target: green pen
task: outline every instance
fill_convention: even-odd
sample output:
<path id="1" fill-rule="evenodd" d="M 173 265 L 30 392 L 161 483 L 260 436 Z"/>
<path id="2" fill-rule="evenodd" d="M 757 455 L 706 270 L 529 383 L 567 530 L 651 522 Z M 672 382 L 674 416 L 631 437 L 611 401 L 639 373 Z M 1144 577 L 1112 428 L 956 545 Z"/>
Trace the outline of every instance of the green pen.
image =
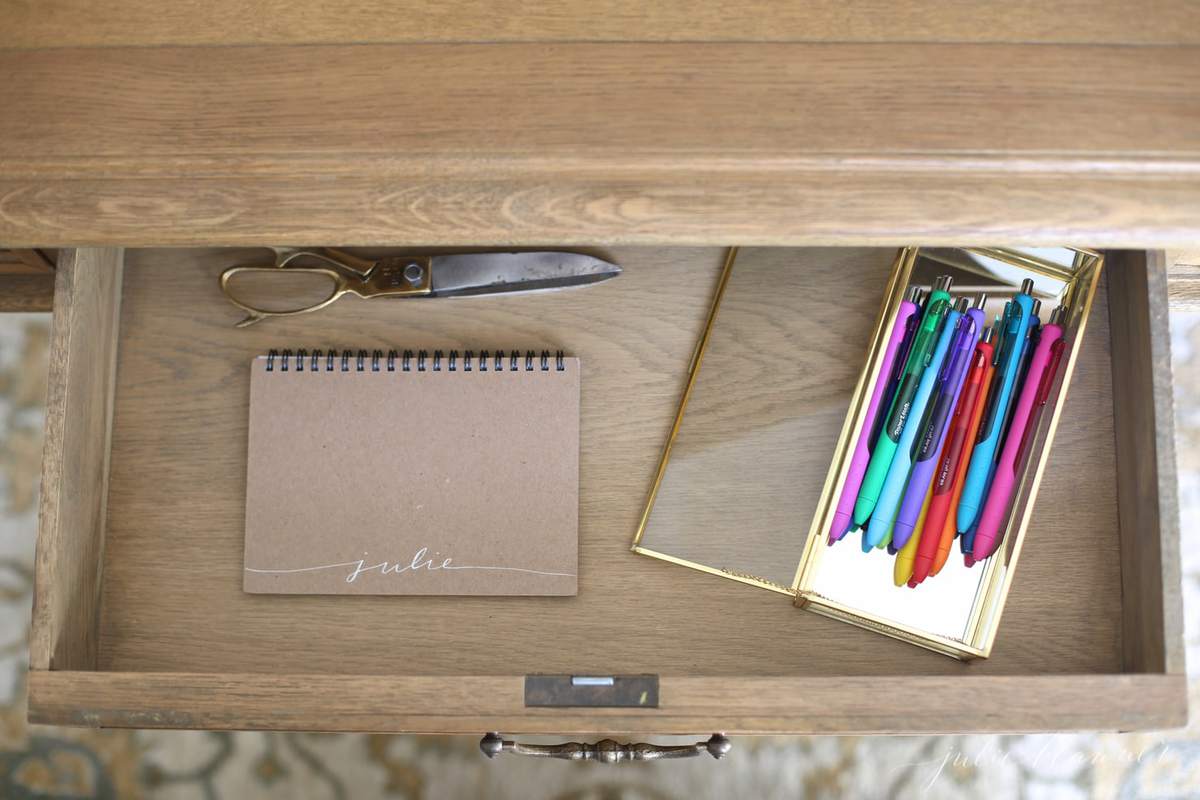
<path id="1" fill-rule="evenodd" d="M 887 414 L 887 424 L 876 441 L 854 508 L 853 522 L 860 527 L 870 518 L 877 502 L 895 453 L 923 372 L 929 362 L 941 325 L 951 305 L 949 290 L 953 279 L 949 276 L 941 276 L 934 281 L 933 290 L 926 302 L 924 315 L 914 338 L 899 385 Z"/>

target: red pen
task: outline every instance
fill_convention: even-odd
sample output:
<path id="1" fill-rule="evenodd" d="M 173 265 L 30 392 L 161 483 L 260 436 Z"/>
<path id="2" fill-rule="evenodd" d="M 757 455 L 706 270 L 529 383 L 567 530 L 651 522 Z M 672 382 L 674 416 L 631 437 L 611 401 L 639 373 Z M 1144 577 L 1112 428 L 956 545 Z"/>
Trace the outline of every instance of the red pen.
<path id="1" fill-rule="evenodd" d="M 934 477 L 933 492 L 925 519 L 920 545 L 914 559 L 909 587 L 920 583 L 930 574 L 944 534 L 945 522 L 957 500 L 956 486 L 961 483 L 965 470 L 960 468 L 968 463 L 974 443 L 972 424 L 978 425 L 978 416 L 975 412 L 986 389 L 986 382 L 993 355 L 993 327 L 985 329 L 973 355 L 970 370 L 965 381 L 959 401 L 956 407 Z"/>

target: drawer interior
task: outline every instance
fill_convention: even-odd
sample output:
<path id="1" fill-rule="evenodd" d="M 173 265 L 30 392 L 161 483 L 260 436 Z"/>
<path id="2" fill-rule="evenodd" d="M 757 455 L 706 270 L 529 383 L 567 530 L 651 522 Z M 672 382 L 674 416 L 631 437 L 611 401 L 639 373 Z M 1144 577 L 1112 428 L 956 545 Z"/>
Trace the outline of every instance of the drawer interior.
<path id="1" fill-rule="evenodd" d="M 819 678 L 918 676 L 1103 676 L 1172 671 L 1172 645 L 1128 628 L 1131 620 L 1161 618 L 1162 584 L 1129 575 L 1131 568 L 1150 575 L 1160 561 L 1158 520 L 1122 519 L 1120 483 L 1131 479 L 1118 451 L 1121 382 L 1153 380 L 1150 371 L 1115 374 L 1109 303 L 1148 303 L 1143 292 L 1116 292 L 1113 271 L 1145 267 L 1113 262 L 1099 290 L 992 657 L 966 664 L 790 606 L 788 598 L 633 554 L 629 548 L 725 254 L 719 247 L 618 247 L 597 251 L 624 266 L 621 278 L 588 289 L 517 297 L 422 301 L 344 299 L 320 313 L 235 329 L 240 313 L 219 293 L 217 275 L 225 267 L 264 256 L 261 249 L 128 250 L 124 254 L 103 533 L 90 669 L 98 673 L 154 673 L 438 677 L 547 673 L 606 674 L 648 673 L 685 678 Z M 562 349 L 583 359 L 578 597 L 574 598 L 326 597 L 248 595 L 241 591 L 249 361 L 269 349 L 297 348 Z M 876 308 L 894 249 L 777 249 L 814 281 L 839 281 L 855 304 Z M 1132 556 L 1130 525 L 1140 526 L 1141 551 Z M 316 473 L 300 491 L 322 491 Z M 329 425 L 354 425 L 354 420 L 331 415 Z M 1131 315 L 1143 320 L 1149 309 L 1135 306 Z"/>
<path id="2" fill-rule="evenodd" d="M 970 670 L 1002 674 L 1117 673 L 1121 658 L 1120 568 L 1107 303 L 1103 294 L 1097 302 L 994 659 L 967 666 L 793 608 L 786 599 L 633 555 L 629 547 L 722 262 L 722 250 L 637 248 L 609 253 L 627 271 L 616 281 L 584 290 L 519 297 L 426 301 L 342 301 L 319 314 L 234 329 L 239 314 L 217 291 L 217 273 L 228 265 L 262 256 L 262 251 L 135 251 L 127 254 L 114 416 L 99 655 L 105 670 L 482 674 L 501 665 L 514 672 L 641 672 L 728 675 L 952 673 Z M 575 598 L 434 598 L 258 596 L 241 592 L 249 361 L 270 348 L 563 348 L 584 364 L 581 446 L 580 589 Z M 842 279 L 855 306 L 878 304 L 893 251 L 783 250 L 815 281 Z M 1086 463 L 1091 479 L 1079 483 L 1073 465 Z M 321 491 L 321 475 L 315 474 L 303 491 Z M 355 420 L 331 416 L 329 425 L 353 425 Z"/>

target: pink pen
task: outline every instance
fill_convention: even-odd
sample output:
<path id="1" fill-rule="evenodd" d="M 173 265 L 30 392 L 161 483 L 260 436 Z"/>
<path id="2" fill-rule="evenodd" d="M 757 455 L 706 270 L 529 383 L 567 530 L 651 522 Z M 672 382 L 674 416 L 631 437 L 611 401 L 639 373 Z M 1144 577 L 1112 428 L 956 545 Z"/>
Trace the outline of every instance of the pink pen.
<path id="1" fill-rule="evenodd" d="M 1017 470 L 1032 443 L 1034 429 L 1040 417 L 1040 410 L 1046 404 L 1064 346 L 1060 324 L 1065 308 L 1056 308 L 1048 323 L 1042 327 L 1039 340 L 1029 365 L 999 462 L 995 469 L 995 476 L 980 516 L 971 554 L 976 562 L 991 556 L 999 543 L 1000 531 L 1014 491 Z"/>
<path id="2" fill-rule="evenodd" d="M 910 343 L 915 326 L 908 323 L 918 319 L 920 288 L 912 287 L 901 304 L 887 344 L 878 377 L 872 391 L 865 420 L 852 458 L 850 467 L 828 536 L 828 543 L 832 545 L 843 537 L 850 529 L 854 507 L 869 461 L 874 437 L 877 433 L 875 424 L 880 414 L 880 405 L 886 389 L 891 389 L 888 394 L 894 394 L 894 388 L 889 386 L 899 377 L 893 374 L 895 365 L 905 363 L 905 355 L 900 352 Z M 891 409 L 883 409 L 884 416 Z"/>

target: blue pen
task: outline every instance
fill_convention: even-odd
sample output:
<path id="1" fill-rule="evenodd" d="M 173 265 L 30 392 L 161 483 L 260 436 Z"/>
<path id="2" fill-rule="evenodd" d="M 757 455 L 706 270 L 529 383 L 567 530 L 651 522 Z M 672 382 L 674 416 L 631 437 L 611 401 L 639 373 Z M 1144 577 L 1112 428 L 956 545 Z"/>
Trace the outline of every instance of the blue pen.
<path id="1" fill-rule="evenodd" d="M 1013 385 L 1012 396 L 1015 398 L 1024 382 L 1032 355 L 1037 343 L 1041 324 L 1039 317 L 1041 301 L 1034 300 L 1026 335 L 1020 353 L 1017 377 Z M 1000 435 L 993 459 L 989 468 L 984 486 L 985 490 L 982 496 L 985 501 L 990 489 L 1002 449 L 999 445 L 1004 442 L 1010 428 L 1016 404 L 1010 403 L 1009 412 L 1000 431 Z M 973 522 L 967 532 L 961 532 L 960 547 L 968 567 L 972 566 L 974 562 L 973 554 L 974 536 L 980 519 L 977 513 Z"/>
<path id="2" fill-rule="evenodd" d="M 925 415 L 925 410 L 941 370 L 941 366 L 954 335 L 961 312 L 952 309 L 945 315 L 937 342 L 923 373 L 912 403 L 911 409 L 902 431 L 881 491 L 864 535 L 862 546 L 864 552 L 869 552 L 871 548 L 884 546 L 888 544 L 912 463 L 913 447 Z"/>
<path id="3" fill-rule="evenodd" d="M 996 359 L 997 379 L 993 379 L 993 385 L 971 458 L 956 516 L 957 530 L 965 535 L 960 539 L 962 551 L 967 554 L 974 543 L 970 530 L 983 504 L 993 471 L 996 452 L 1002 438 L 1003 424 L 1007 417 L 1019 368 L 1028 325 L 1031 319 L 1034 300 L 1032 296 L 1033 281 L 1027 278 L 1022 284 L 1021 290 L 1008 305 L 1004 327 L 1004 341 Z"/>
<path id="4" fill-rule="evenodd" d="M 1013 388 L 1014 401 L 1010 405 L 1001 434 L 1001 443 L 1007 437 L 1017 405 L 1015 400 L 1024 384 L 1033 354 L 1040 338 L 1040 330 L 1041 322 L 1039 317 L 1041 306 L 1041 300 L 1035 300 L 1033 305 L 1020 356 L 1020 365 Z M 999 463 L 1002 447 L 998 445 L 993 461 Z"/>

